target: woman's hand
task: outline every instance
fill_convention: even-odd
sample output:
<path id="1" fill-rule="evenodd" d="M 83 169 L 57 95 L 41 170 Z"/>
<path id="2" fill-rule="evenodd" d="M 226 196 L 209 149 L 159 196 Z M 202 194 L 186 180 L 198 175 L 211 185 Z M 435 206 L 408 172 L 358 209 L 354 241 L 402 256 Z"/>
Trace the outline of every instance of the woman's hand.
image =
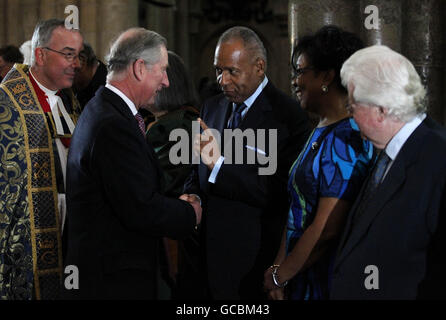
<path id="1" fill-rule="evenodd" d="M 284 288 L 277 288 L 276 286 L 276 289 L 274 289 L 268 292 L 268 298 L 271 300 L 285 300 L 285 293 Z"/>
<path id="2" fill-rule="evenodd" d="M 265 291 L 269 291 L 279 288 L 274 284 L 273 280 L 272 275 L 273 268 L 270 267 L 265 271 L 264 276 L 264 289 Z"/>

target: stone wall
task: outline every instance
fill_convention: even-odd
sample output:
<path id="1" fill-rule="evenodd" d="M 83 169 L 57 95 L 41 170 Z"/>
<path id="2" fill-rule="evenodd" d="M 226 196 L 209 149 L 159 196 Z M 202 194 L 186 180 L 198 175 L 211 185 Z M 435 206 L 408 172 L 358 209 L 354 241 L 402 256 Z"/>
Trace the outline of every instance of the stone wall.
<path id="1" fill-rule="evenodd" d="M 305 0 L 289 0 L 289 7 L 290 49 L 294 46 L 297 40 L 305 34 L 312 33 L 324 25 L 329 24 L 335 24 L 349 31 L 358 32 L 367 45 L 379 44 L 386 45 L 399 52 L 411 60 L 415 66 L 427 90 L 428 113 L 435 119 L 444 124 L 446 115 L 444 111 L 446 103 L 446 72 L 444 55 L 446 43 L 446 28 L 444 20 L 446 16 L 446 1 L 440 0 L 328 0 L 321 1 Z M 376 29 L 369 29 L 365 27 L 365 19 L 369 15 L 363 12 L 368 5 L 375 5 L 378 9 L 379 23 Z"/>

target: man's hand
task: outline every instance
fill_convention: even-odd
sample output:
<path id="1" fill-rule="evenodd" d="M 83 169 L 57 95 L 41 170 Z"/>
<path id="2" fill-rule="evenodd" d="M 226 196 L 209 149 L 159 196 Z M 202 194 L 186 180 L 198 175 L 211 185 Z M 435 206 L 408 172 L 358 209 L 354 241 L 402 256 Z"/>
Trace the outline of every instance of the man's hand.
<path id="1" fill-rule="evenodd" d="M 196 195 L 192 194 L 184 194 L 179 197 L 180 200 L 186 201 L 190 204 L 191 204 L 194 209 L 196 216 L 196 225 L 198 225 L 201 223 L 202 213 L 202 208 L 200 204 L 200 200 Z"/>
<path id="2" fill-rule="evenodd" d="M 215 163 L 217 162 L 221 155 L 220 149 L 217 140 L 208 127 L 202 119 L 198 118 L 200 125 L 204 132 L 195 136 L 194 141 L 193 149 L 196 154 L 200 154 L 203 162 L 211 171 L 214 167 Z"/>

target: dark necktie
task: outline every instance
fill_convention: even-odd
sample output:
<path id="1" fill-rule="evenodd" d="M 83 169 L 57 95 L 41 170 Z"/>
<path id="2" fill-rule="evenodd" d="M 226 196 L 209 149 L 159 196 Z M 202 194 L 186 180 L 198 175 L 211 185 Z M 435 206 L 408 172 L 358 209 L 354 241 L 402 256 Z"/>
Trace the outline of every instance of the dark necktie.
<path id="1" fill-rule="evenodd" d="M 145 137 L 145 123 L 143 117 L 142 118 L 141 114 L 137 113 L 135 116 L 136 119 L 138 123 L 138 125 L 144 137 Z"/>
<path id="2" fill-rule="evenodd" d="M 369 179 L 366 187 L 361 198 L 361 201 L 355 213 L 353 222 L 356 224 L 368 206 L 372 198 L 375 193 L 377 188 L 382 180 L 387 167 L 391 159 L 388 156 L 384 150 L 382 150 L 379 156 L 373 169 Z"/>
<path id="3" fill-rule="evenodd" d="M 237 104 L 232 114 L 228 128 L 233 129 L 238 128 L 241 122 L 242 118 L 242 113 L 246 106 L 243 102 L 242 104 Z"/>

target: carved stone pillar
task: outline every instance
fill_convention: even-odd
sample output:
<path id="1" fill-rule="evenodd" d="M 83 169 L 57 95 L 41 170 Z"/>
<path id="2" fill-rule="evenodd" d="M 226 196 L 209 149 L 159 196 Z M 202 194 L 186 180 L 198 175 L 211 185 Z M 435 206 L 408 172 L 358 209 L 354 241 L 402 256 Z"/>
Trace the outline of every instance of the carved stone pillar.
<path id="1" fill-rule="evenodd" d="M 178 9 L 176 13 L 176 17 L 175 28 L 178 35 L 176 39 L 176 44 L 175 49 L 177 53 L 181 56 L 186 66 L 190 66 L 190 50 L 189 43 L 190 45 L 189 26 L 189 0 L 178 1 Z M 169 48 L 173 48 L 173 43 L 169 43 Z"/>
<path id="2" fill-rule="evenodd" d="M 289 32 L 291 47 L 292 49 L 294 47 L 296 39 L 308 34 L 312 34 L 325 25 L 334 24 L 348 31 L 354 32 L 358 32 L 360 23 L 359 8 L 359 1 L 343 0 L 326 0 L 322 1 L 306 0 L 289 0 Z"/>
<path id="3" fill-rule="evenodd" d="M 40 0 L 40 20 L 47 20 L 53 18 L 57 18 L 57 4 L 58 0 Z"/>
<path id="4" fill-rule="evenodd" d="M 102 28 L 98 30 L 97 25 L 99 24 L 98 17 L 98 0 L 80 0 L 80 28 L 85 40 L 91 45 L 97 55 L 99 33 Z M 102 60 L 103 60 L 103 57 L 97 56 Z"/>
<path id="5" fill-rule="evenodd" d="M 23 0 L 22 6 L 22 10 L 23 16 L 18 20 L 21 20 L 23 25 L 24 41 L 31 40 L 35 27 L 39 19 L 39 0 Z M 21 43 L 16 43 L 19 47 L 23 42 Z"/>
<path id="6" fill-rule="evenodd" d="M 146 18 L 146 28 L 154 31 L 166 38 L 170 50 L 176 51 L 177 49 L 175 45 L 176 41 L 176 33 L 175 24 L 182 29 L 183 25 L 178 24 L 175 18 L 175 14 L 174 10 L 175 6 L 175 0 L 159 0 L 158 3 L 163 3 L 166 7 L 160 5 L 150 4 L 147 5 Z M 187 1 L 182 0 L 183 3 L 178 5 L 182 6 L 187 5 Z M 184 35 L 183 30 L 180 34 Z M 187 23 L 185 27 L 187 30 Z"/>
<path id="7" fill-rule="evenodd" d="M 22 19 L 22 9 L 19 1 L 13 0 L 7 0 L 6 5 L 6 15 L 3 17 L 6 21 L 7 33 L 6 31 L 7 39 L 7 44 L 21 45 L 24 40 L 23 34 Z"/>
<path id="8" fill-rule="evenodd" d="M 378 44 L 387 46 L 398 52 L 401 52 L 401 37 L 402 17 L 401 12 L 402 0 L 360 0 L 360 15 L 362 18 L 361 33 L 361 37 L 367 46 Z M 365 19 L 369 15 L 364 12 L 366 7 L 370 5 L 377 6 L 379 19 L 378 29 L 373 29 L 369 30 L 364 26 Z"/>
<path id="9" fill-rule="evenodd" d="M 111 42 L 123 31 L 129 28 L 138 26 L 138 0 L 100 0 L 98 20 L 100 23 L 101 28 L 98 50 L 98 56 L 102 57 L 108 53 Z"/>
<path id="10" fill-rule="evenodd" d="M 415 66 L 427 90 L 427 98 L 428 112 L 433 118 L 442 123 L 444 119 L 444 83 L 445 79 L 444 60 L 443 53 L 445 41 L 444 8 L 444 1 L 440 0 L 408 0 L 403 2 L 402 7 L 404 14 L 403 19 L 402 50 L 403 54 L 410 59 Z"/>
<path id="11" fill-rule="evenodd" d="M 0 19 L 0 47 L 6 45 L 6 40 L 7 42 L 6 36 L 7 28 L 5 19 Z M 0 12 L 5 13 L 6 11 L 6 0 L 0 0 Z"/>

